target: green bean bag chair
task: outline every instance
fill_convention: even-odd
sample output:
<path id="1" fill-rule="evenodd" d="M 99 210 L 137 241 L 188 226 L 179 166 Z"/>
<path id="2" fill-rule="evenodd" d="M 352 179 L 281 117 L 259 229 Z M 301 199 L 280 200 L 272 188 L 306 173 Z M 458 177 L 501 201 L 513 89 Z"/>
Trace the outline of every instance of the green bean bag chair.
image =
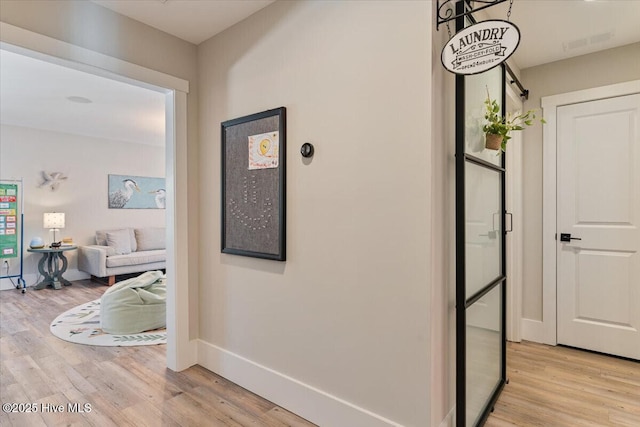
<path id="1" fill-rule="evenodd" d="M 166 276 L 160 271 L 148 271 L 137 277 L 119 282 L 110 287 L 101 297 L 101 306 L 100 311 L 101 327 L 103 331 L 112 334 L 131 334 L 166 327 Z"/>

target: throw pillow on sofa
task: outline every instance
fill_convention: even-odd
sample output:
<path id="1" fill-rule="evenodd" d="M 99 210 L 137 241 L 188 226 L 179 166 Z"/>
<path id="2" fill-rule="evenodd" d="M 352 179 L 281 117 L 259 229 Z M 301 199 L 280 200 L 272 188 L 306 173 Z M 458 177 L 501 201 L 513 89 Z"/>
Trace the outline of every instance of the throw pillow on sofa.
<path id="1" fill-rule="evenodd" d="M 129 233 L 130 239 L 130 243 L 131 251 L 134 252 L 137 250 L 137 244 L 133 228 L 119 228 L 121 229 L 101 230 L 96 231 L 96 244 L 102 246 L 107 246 L 106 235 L 107 232 L 112 232 L 116 231 L 125 230 Z"/>
<path id="2" fill-rule="evenodd" d="M 163 227 L 148 227 L 136 229 L 134 231 L 137 243 L 137 250 L 140 251 L 153 250 L 166 249 L 166 229 Z"/>
<path id="3" fill-rule="evenodd" d="M 106 232 L 106 240 L 107 246 L 112 247 L 116 255 L 123 255 L 130 254 L 132 250 L 130 241 L 129 230 L 125 229 L 120 230 Z"/>

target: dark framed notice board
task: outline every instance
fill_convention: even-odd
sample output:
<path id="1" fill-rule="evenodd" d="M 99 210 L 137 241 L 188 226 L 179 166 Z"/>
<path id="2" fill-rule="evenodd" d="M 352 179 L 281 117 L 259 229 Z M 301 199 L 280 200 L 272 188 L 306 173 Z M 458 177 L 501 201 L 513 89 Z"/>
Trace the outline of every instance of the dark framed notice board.
<path id="1" fill-rule="evenodd" d="M 286 261 L 286 111 L 285 106 L 223 122 L 221 126 L 221 251 L 224 253 L 283 261 Z"/>

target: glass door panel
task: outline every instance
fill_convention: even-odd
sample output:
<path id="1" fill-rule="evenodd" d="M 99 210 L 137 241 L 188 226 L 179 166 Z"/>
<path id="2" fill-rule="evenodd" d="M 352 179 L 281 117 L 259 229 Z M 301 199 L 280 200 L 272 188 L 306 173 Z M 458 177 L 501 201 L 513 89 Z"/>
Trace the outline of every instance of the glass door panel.
<path id="1" fill-rule="evenodd" d="M 466 421 L 466 426 L 472 426 L 476 425 L 486 406 L 488 397 L 493 395 L 500 383 L 502 373 L 501 368 L 502 354 L 504 343 L 502 339 L 502 286 L 496 286 L 487 294 L 467 309 L 466 340 L 466 373 L 467 383 L 466 398 L 467 402 Z"/>
<path id="2" fill-rule="evenodd" d="M 485 106 L 485 102 L 488 93 L 492 100 L 496 100 L 501 107 L 502 105 L 502 67 L 497 67 L 483 73 L 475 75 L 465 76 L 465 153 L 484 160 L 497 166 L 501 165 L 502 157 L 499 151 L 493 150 L 489 150 L 485 148 L 485 135 L 482 129 L 484 124 Z"/>
<path id="3" fill-rule="evenodd" d="M 466 298 L 468 299 L 500 277 L 502 273 L 502 256 L 501 185 L 501 176 L 500 172 L 467 161 L 465 173 L 466 237 Z"/>
<path id="4" fill-rule="evenodd" d="M 485 136 L 483 130 L 486 100 L 488 96 L 502 106 L 504 102 L 504 66 L 499 66 L 480 74 L 468 76 L 456 75 L 456 302 L 456 336 L 457 380 L 456 427 L 480 426 L 484 423 L 506 380 L 505 360 L 504 307 L 504 291 L 506 283 L 504 213 L 504 157 L 500 151 L 485 149 Z M 456 26 L 458 31 L 471 23 L 468 19 L 459 19 Z"/>

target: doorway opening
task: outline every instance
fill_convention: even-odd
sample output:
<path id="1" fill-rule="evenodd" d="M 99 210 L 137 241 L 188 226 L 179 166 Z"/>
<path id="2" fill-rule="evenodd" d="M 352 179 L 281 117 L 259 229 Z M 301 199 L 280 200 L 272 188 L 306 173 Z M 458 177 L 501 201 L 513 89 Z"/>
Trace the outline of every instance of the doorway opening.
<path id="1" fill-rule="evenodd" d="M 189 278 L 187 256 L 188 252 L 187 205 L 187 166 L 186 162 L 187 126 L 186 98 L 188 91 L 187 81 L 95 52 L 1 22 L 1 49 L 43 60 L 111 79 L 135 85 L 162 93 L 165 99 L 166 140 L 165 153 L 167 198 L 166 203 L 167 255 L 167 366 L 174 370 L 182 370 L 194 364 L 196 359 L 195 345 L 191 345 L 189 330 Z"/>

